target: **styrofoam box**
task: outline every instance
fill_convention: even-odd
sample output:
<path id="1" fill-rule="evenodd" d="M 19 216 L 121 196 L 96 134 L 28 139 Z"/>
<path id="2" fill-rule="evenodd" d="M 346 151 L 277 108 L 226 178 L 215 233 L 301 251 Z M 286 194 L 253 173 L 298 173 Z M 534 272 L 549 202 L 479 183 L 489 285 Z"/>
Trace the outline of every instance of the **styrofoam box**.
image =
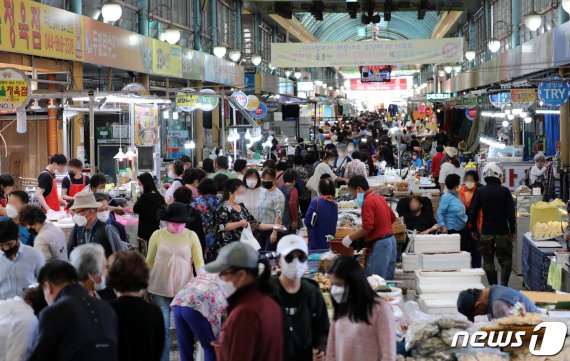
<path id="1" fill-rule="evenodd" d="M 482 278 L 485 274 L 482 269 L 463 269 L 455 272 L 438 272 L 416 271 L 416 289 L 418 293 L 450 293 L 454 294 L 469 288 L 484 288 L 482 282 Z"/>
<path id="2" fill-rule="evenodd" d="M 459 314 L 457 309 L 456 300 L 450 299 L 434 300 L 426 300 L 420 298 L 418 301 L 421 310 L 426 313 L 432 315 L 452 315 L 454 316 Z"/>
<path id="3" fill-rule="evenodd" d="M 438 253 L 434 254 L 430 253 L 421 253 L 418 258 L 419 269 L 426 271 L 452 271 L 469 268 L 471 267 L 471 256 L 469 252 L 461 251 L 463 252 L 451 253 Z"/>
<path id="4" fill-rule="evenodd" d="M 473 288 L 478 289 L 483 289 L 484 285 L 480 282 L 470 283 L 463 283 L 465 282 L 457 283 L 450 283 L 446 284 L 438 283 L 437 284 L 429 283 L 425 284 L 421 282 L 418 282 L 417 287 L 417 291 L 419 294 L 430 293 L 454 293 L 458 294 L 464 290 Z"/>
<path id="5" fill-rule="evenodd" d="M 403 271 L 406 272 L 411 272 L 420 269 L 419 264 L 418 255 L 410 253 L 411 254 L 403 253 L 402 254 L 402 259 Z"/>
<path id="6" fill-rule="evenodd" d="M 413 246 L 415 254 L 428 253 L 441 253 L 460 252 L 460 234 L 442 234 L 440 235 L 416 235 L 414 238 L 414 242 Z"/>

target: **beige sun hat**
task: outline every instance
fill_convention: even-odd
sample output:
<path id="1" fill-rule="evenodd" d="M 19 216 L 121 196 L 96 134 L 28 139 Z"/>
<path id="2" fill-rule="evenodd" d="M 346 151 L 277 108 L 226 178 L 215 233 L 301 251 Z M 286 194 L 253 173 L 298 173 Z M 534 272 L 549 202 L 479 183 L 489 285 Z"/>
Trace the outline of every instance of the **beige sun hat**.
<path id="1" fill-rule="evenodd" d="M 96 201 L 94 194 L 90 192 L 80 192 L 75 195 L 72 207 L 70 207 L 71 210 L 80 209 L 98 208 L 102 206 L 102 203 Z"/>

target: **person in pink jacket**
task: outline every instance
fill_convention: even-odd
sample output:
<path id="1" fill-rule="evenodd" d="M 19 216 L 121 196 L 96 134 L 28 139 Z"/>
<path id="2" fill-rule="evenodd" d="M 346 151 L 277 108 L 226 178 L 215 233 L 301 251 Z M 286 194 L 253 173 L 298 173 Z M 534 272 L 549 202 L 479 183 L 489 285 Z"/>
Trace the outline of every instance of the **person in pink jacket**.
<path id="1" fill-rule="evenodd" d="M 336 259 L 328 270 L 328 274 L 331 285 L 331 294 L 334 310 L 334 316 L 330 326 L 326 356 L 327 361 L 396 361 L 396 326 L 391 306 L 377 295 L 372 289 L 367 280 L 363 270 L 354 258 L 344 256 Z"/>

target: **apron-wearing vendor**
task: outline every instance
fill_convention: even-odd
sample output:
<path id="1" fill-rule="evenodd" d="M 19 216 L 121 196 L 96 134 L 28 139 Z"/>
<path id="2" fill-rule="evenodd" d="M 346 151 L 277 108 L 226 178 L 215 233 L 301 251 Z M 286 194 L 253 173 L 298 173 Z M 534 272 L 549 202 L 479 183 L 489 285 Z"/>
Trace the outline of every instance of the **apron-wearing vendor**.
<path id="1" fill-rule="evenodd" d="M 36 196 L 39 204 L 46 213 L 50 209 L 56 211 L 60 211 L 61 205 L 66 203 L 60 199 L 57 189 L 56 173 L 63 173 L 67 164 L 67 158 L 62 154 L 56 154 L 52 156 L 51 155 L 48 166 L 42 171 L 38 177 L 38 185 L 36 189 Z"/>
<path id="2" fill-rule="evenodd" d="M 63 179 L 61 189 L 61 198 L 66 201 L 70 201 L 74 198 L 76 194 L 82 191 L 90 182 L 90 178 L 86 176 L 81 173 L 83 168 L 83 163 L 78 159 L 73 158 L 69 160 L 68 165 L 68 176 Z"/>

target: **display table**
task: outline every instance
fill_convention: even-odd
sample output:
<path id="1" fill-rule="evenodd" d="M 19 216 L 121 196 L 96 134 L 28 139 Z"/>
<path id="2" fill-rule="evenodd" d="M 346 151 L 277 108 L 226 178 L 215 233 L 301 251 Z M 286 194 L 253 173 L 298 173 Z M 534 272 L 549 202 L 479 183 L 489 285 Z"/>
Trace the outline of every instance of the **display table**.
<path id="1" fill-rule="evenodd" d="M 560 248 L 538 248 L 531 238 L 531 235 L 527 233 L 523 236 L 522 249 L 522 266 L 523 280 L 526 287 L 531 291 L 553 291 L 547 284 L 548 275 L 550 264 L 550 257 L 554 256 L 554 251 Z"/>

